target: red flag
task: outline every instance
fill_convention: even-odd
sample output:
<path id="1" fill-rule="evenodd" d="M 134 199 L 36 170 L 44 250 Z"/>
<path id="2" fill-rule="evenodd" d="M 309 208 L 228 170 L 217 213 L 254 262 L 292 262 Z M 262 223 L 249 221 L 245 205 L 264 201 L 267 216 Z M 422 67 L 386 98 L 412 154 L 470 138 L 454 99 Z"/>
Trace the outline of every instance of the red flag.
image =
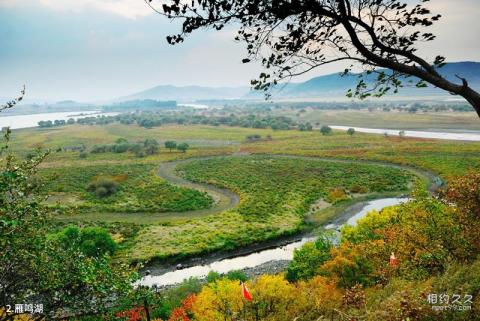
<path id="1" fill-rule="evenodd" d="M 243 297 L 248 301 L 252 301 L 252 297 L 249 291 L 244 283 L 242 281 L 241 286 L 242 284 L 242 289 Z"/>
<path id="2" fill-rule="evenodd" d="M 390 266 L 395 267 L 399 266 L 398 265 L 398 261 L 393 252 L 392 252 L 390 257 L 390 261 L 389 262 Z"/>

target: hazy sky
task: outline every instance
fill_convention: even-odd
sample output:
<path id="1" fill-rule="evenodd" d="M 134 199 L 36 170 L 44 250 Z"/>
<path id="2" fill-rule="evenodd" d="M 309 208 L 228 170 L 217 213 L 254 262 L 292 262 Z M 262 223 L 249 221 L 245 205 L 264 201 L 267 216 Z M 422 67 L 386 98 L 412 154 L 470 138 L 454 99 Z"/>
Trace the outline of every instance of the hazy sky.
<path id="1" fill-rule="evenodd" d="M 218 32 L 197 32 L 181 45 L 171 46 L 166 43 L 165 36 L 180 30 L 179 21 L 173 22 L 152 12 L 143 0 L 0 0 L 0 99 L 16 95 L 23 83 L 27 85 L 28 98 L 53 100 L 70 99 L 85 101 L 114 98 L 162 84 L 220 86 L 248 86 L 250 79 L 255 77 L 260 70 L 260 66 L 240 64 L 245 51 L 243 44 L 233 42 L 233 30 Z M 432 0 L 430 6 L 434 11 L 443 14 L 441 21 L 432 29 L 438 38 L 421 48 L 421 54 L 430 59 L 440 52 L 450 61 L 471 60 L 480 61 L 480 20 L 478 16 L 480 9 L 480 0 Z M 329 66 L 315 71 L 297 80 L 302 80 L 339 70 L 340 66 Z"/>

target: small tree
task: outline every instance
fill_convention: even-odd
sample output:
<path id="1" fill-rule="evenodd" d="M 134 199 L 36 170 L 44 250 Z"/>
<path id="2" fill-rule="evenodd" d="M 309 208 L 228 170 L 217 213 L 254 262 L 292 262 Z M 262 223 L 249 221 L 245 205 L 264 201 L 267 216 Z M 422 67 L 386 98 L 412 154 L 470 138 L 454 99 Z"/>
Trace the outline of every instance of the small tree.
<path id="1" fill-rule="evenodd" d="M 154 139 L 146 139 L 144 142 L 145 152 L 146 154 L 151 155 L 158 153 L 159 147 L 159 143 Z"/>
<path id="2" fill-rule="evenodd" d="M 353 128 L 349 128 L 347 131 L 347 133 L 348 135 L 353 136 L 355 133 L 355 129 Z"/>
<path id="3" fill-rule="evenodd" d="M 331 133 L 332 131 L 331 127 L 325 125 L 321 127 L 320 131 L 322 134 L 323 135 L 327 135 Z"/>
<path id="4" fill-rule="evenodd" d="M 183 152 L 184 153 L 186 152 L 189 147 L 190 146 L 186 143 L 180 143 L 177 147 L 178 150 Z"/>
<path id="5" fill-rule="evenodd" d="M 165 148 L 169 149 L 171 151 L 177 147 L 177 145 L 175 141 L 166 141 L 165 144 Z"/>

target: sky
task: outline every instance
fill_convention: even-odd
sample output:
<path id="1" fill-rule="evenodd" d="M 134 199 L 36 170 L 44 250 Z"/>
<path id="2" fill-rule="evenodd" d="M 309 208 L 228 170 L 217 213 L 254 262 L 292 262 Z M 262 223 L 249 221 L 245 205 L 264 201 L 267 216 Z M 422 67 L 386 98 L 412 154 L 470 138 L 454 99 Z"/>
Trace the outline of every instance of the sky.
<path id="1" fill-rule="evenodd" d="M 0 0 L 0 99 L 16 96 L 24 83 L 27 88 L 27 99 L 53 101 L 69 99 L 80 101 L 100 101 L 128 95 L 157 85 L 246 86 L 262 70 L 258 64 L 241 64 L 246 52 L 243 44 L 234 41 L 234 28 L 218 31 L 197 31 L 182 44 L 174 46 L 167 44 L 165 37 L 180 30 L 180 21 L 172 21 L 155 13 L 141 0 Z M 431 30 L 438 36 L 435 41 L 420 45 L 420 55 L 431 59 L 440 52 L 450 61 L 480 61 L 480 19 L 476 16 L 480 10 L 480 0 L 432 0 L 429 8 L 444 16 Z M 343 66 L 331 65 L 313 71 L 294 80 L 299 81 L 341 70 Z"/>

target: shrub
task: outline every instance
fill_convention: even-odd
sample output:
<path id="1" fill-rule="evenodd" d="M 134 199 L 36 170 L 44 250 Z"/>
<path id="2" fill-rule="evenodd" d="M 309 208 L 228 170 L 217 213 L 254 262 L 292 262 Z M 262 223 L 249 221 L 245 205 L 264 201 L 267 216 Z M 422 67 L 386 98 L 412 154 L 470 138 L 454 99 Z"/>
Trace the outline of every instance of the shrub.
<path id="1" fill-rule="evenodd" d="M 261 135 L 257 134 L 254 134 L 246 136 L 246 140 L 249 142 L 252 142 L 261 140 Z"/>
<path id="2" fill-rule="evenodd" d="M 64 248 L 77 248 L 84 254 L 90 257 L 101 257 L 106 254 L 113 254 L 116 248 L 116 244 L 113 240 L 108 231 L 100 227 L 87 227 L 83 229 L 73 225 L 69 225 L 58 233 L 48 236 L 52 239 L 58 240 Z"/>
<path id="3" fill-rule="evenodd" d="M 354 135 L 355 131 L 355 129 L 354 128 L 350 128 L 347 130 L 347 134 L 351 136 Z"/>
<path id="4" fill-rule="evenodd" d="M 229 280 L 236 280 L 244 282 L 249 279 L 248 278 L 248 277 L 245 272 L 244 272 L 240 270 L 232 270 L 227 273 L 226 276 Z"/>
<path id="5" fill-rule="evenodd" d="M 81 251 L 88 256 L 99 257 L 107 253 L 113 254 L 116 248 L 116 245 L 109 233 L 105 229 L 98 227 L 85 227 L 81 232 L 80 236 L 81 240 L 80 247 Z"/>
<path id="6" fill-rule="evenodd" d="M 88 154 L 85 152 L 80 152 L 79 157 L 79 158 L 83 159 L 87 158 Z"/>
<path id="7" fill-rule="evenodd" d="M 118 187 L 118 183 L 114 180 L 110 178 L 104 177 L 100 177 L 89 183 L 90 184 L 86 187 L 88 191 L 93 192 L 99 197 L 105 197 L 115 193 L 117 191 Z"/>
<path id="8" fill-rule="evenodd" d="M 119 143 L 121 144 L 117 144 L 113 145 L 113 152 L 118 153 L 123 153 L 128 151 L 130 146 L 129 145 L 128 143 Z"/>
<path id="9" fill-rule="evenodd" d="M 348 199 L 348 196 L 343 188 L 338 188 L 338 187 L 330 190 L 327 197 L 329 202 L 334 204 L 344 200 Z"/>
<path id="10" fill-rule="evenodd" d="M 287 268 L 286 279 L 291 282 L 303 279 L 304 280 L 309 279 L 318 274 L 318 267 L 331 258 L 330 250 L 331 250 L 333 244 L 331 239 L 325 235 L 321 235 L 315 242 L 308 242 L 294 252 L 294 257 Z"/>
<path id="11" fill-rule="evenodd" d="M 332 131 L 331 127 L 325 125 L 321 127 L 320 132 L 323 134 L 321 135 L 326 135 L 331 133 Z"/>
<path id="12" fill-rule="evenodd" d="M 218 272 L 211 270 L 207 275 L 206 279 L 208 283 L 212 283 L 221 278 L 220 272 L 219 274 Z"/>

